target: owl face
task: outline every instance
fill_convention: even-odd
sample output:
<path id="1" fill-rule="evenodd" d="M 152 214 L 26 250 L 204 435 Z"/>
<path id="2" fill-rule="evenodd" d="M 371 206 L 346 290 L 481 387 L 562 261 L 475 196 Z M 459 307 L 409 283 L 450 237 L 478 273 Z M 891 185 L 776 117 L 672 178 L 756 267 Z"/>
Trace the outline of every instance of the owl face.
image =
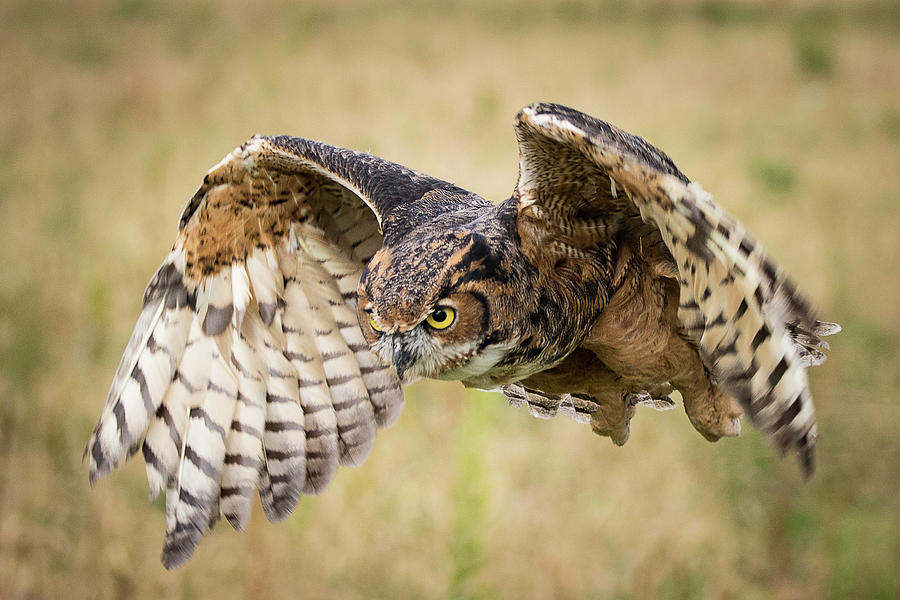
<path id="1" fill-rule="evenodd" d="M 472 288 L 473 282 L 465 276 L 474 268 L 483 269 L 484 261 L 476 261 L 474 254 L 487 251 L 486 240 L 481 236 L 475 237 L 469 232 L 454 232 L 433 238 L 381 249 L 368 264 L 361 278 L 358 291 L 358 320 L 366 339 L 383 360 L 394 364 L 400 377 L 408 382 L 420 377 L 451 379 L 465 379 L 485 371 L 498 362 L 493 353 L 484 353 L 483 342 L 489 329 L 489 299 Z"/>

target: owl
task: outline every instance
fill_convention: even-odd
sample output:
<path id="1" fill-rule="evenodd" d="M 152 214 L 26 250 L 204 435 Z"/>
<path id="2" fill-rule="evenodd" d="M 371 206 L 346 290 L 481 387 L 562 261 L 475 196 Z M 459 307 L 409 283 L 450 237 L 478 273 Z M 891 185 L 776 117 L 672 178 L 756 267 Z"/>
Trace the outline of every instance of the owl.
<path id="1" fill-rule="evenodd" d="M 245 527 L 257 491 L 267 518 L 276 522 L 292 513 L 301 495 L 322 493 L 340 465 L 359 465 L 369 454 L 377 429 L 393 424 L 404 405 L 402 386 L 419 378 L 457 380 L 470 387 L 501 391 L 511 403 L 544 418 L 563 412 L 619 445 L 626 443 L 636 406 L 670 409 L 677 389 L 690 422 L 708 441 L 739 434 L 742 412 L 781 450 L 796 451 L 807 474 L 812 472 L 816 426 L 806 369 L 823 361 L 824 337 L 840 327 L 821 320 L 752 235 L 651 143 L 597 119 L 556 104 L 533 104 L 515 117 L 520 172 L 510 199 L 495 204 L 457 186 L 370 155 L 301 138 L 253 136 L 209 171 L 182 213 L 174 246 L 146 288 L 141 314 L 114 377 L 104 409 L 86 447 L 91 484 L 136 452 L 143 454 L 151 494 L 166 493 L 166 532 L 162 560 L 167 569 L 188 560 L 199 540 L 222 515 L 238 531 Z"/>

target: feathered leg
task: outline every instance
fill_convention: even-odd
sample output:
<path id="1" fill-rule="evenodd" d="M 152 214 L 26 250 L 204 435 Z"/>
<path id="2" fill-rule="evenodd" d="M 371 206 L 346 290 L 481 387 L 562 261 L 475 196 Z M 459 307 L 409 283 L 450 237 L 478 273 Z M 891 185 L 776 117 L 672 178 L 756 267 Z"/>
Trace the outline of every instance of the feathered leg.
<path id="1" fill-rule="evenodd" d="M 677 373 L 672 378 L 672 382 L 682 395 L 686 412 L 694 428 L 709 441 L 714 442 L 721 438 L 738 436 L 741 431 L 740 417 L 743 413 L 738 403 L 712 384 L 697 351 L 681 338 L 673 338 L 669 352 L 679 366 Z"/>
<path id="2" fill-rule="evenodd" d="M 638 396 L 623 385 L 622 379 L 609 369 L 590 351 L 582 349 L 574 352 L 561 363 L 555 367 L 533 375 L 521 382 L 526 388 L 534 388 L 550 394 L 559 394 L 570 395 L 573 403 L 587 404 L 592 428 L 596 434 L 610 438 L 614 444 L 621 446 L 627 442 L 630 434 L 630 419 L 634 416 L 637 402 L 631 400 Z"/>

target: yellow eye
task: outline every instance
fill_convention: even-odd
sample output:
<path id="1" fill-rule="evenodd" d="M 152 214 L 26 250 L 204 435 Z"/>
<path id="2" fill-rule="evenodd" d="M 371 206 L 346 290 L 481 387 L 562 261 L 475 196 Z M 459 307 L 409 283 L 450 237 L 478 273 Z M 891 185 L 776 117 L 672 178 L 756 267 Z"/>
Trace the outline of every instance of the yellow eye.
<path id="1" fill-rule="evenodd" d="M 372 313 L 369 313 L 368 316 L 370 325 L 373 330 L 379 333 L 383 331 L 381 327 L 377 324 Z"/>
<path id="2" fill-rule="evenodd" d="M 430 313 L 426 319 L 426 323 L 431 327 L 438 330 L 442 330 L 447 328 L 452 325 L 456 317 L 456 313 L 454 309 L 449 307 L 437 307 Z"/>

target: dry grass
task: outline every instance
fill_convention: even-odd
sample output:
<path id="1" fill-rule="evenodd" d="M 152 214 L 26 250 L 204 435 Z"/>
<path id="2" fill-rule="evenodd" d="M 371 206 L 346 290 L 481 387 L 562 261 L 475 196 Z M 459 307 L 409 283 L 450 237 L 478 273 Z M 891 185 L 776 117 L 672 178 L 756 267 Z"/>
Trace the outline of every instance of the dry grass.
<path id="1" fill-rule="evenodd" d="M 446 3 L 195 3 L 87 0 L 67 3 L 8 1 L 0 8 L 0 584 L 0 598 L 88 597 L 521 598 L 895 598 L 900 596 L 900 471 L 896 428 L 900 421 L 900 282 L 898 276 L 900 197 L 900 12 L 892 2 L 840 5 L 685 0 L 633 8 L 619 2 L 594 4 Z M 146 503 L 142 467 L 134 461 L 90 491 L 81 452 L 138 309 L 142 289 L 170 242 L 179 210 L 207 168 L 253 132 L 291 133 L 372 151 L 500 200 L 510 192 L 516 170 L 516 149 L 509 121 L 520 105 L 550 99 L 577 107 L 651 138 L 757 233 L 816 301 L 825 316 L 845 324 L 828 362 L 811 376 L 822 429 L 819 473 L 804 485 L 794 464 L 776 459 L 756 432 L 711 446 L 694 433 L 683 414 L 638 413 L 629 445 L 618 450 L 570 421 L 537 422 L 490 394 L 467 394 L 459 385 L 423 383 L 410 390 L 407 410 L 395 428 L 382 434 L 365 468 L 341 472 L 323 496 L 306 499 L 288 522 L 270 526 L 258 510 L 246 535 L 219 526 L 188 565 L 170 574 L 158 562 L 164 524 L 160 505 Z"/>

